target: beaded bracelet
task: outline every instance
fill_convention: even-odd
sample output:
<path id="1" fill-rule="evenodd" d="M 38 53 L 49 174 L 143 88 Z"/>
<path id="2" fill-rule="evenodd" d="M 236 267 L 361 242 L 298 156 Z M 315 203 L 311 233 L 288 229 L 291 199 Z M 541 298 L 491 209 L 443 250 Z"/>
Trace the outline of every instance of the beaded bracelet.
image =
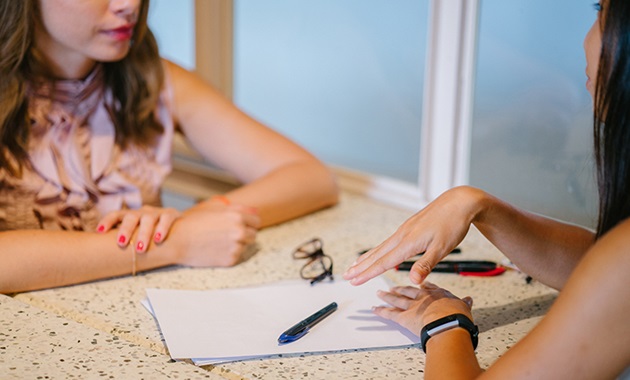
<path id="1" fill-rule="evenodd" d="M 222 195 L 216 195 L 211 197 L 211 201 L 214 200 L 224 204 L 224 205 L 228 206 L 232 203 L 231 202 L 226 196 Z"/>

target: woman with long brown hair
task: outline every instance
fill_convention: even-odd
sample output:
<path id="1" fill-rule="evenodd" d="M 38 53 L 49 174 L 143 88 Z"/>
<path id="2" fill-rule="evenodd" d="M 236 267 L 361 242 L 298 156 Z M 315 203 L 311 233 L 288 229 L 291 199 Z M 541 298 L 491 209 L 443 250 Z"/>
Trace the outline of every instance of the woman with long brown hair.
<path id="1" fill-rule="evenodd" d="M 0 2 L 0 263 L 0 294 L 78 283 L 168 265 L 225 266 L 237 264 L 246 248 L 254 242 L 258 229 L 334 204 L 338 199 L 334 178 L 325 166 L 302 148 L 244 114 L 197 76 L 159 57 L 157 45 L 147 25 L 148 0 L 22 0 Z M 160 187 L 171 169 L 171 148 L 175 132 L 182 132 L 197 151 L 213 164 L 233 174 L 244 185 L 217 198 L 204 201 L 183 212 L 160 207 Z"/>
<path id="2" fill-rule="evenodd" d="M 426 379 L 590 379 L 630 378 L 630 279 L 630 148 L 630 8 L 628 0 L 604 0 L 594 5 L 599 14 L 584 42 L 587 65 L 587 88 L 594 99 L 594 147 L 600 200 L 599 223 L 595 231 L 526 212 L 475 188 L 460 187 L 449 190 L 403 224 L 394 234 L 348 269 L 344 276 L 354 284 L 359 285 L 419 252 L 426 252 L 413 266 L 410 279 L 421 287 L 397 287 L 378 295 L 391 306 L 375 307 L 375 313 L 399 323 L 420 336 L 426 355 Z M 424 280 L 434 266 L 464 238 L 471 224 L 525 272 L 547 285 L 562 290 L 548 313 L 530 333 L 483 373 L 474 354 L 478 338 L 471 311 L 472 298 L 461 299 L 441 288 Z"/>

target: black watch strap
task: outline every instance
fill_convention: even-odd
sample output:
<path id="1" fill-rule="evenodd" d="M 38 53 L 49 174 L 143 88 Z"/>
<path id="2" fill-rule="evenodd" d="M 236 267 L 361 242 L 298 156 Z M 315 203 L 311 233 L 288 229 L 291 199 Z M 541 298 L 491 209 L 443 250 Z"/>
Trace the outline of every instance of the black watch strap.
<path id="1" fill-rule="evenodd" d="M 421 336 L 421 345 L 424 352 L 426 353 L 426 344 L 431 337 L 445 331 L 458 327 L 463 328 L 469 332 L 472 340 L 473 349 L 476 349 L 478 342 L 478 337 L 479 331 L 477 326 L 464 314 L 453 314 L 448 316 L 441 318 L 426 325 L 422 328 L 420 338 Z"/>

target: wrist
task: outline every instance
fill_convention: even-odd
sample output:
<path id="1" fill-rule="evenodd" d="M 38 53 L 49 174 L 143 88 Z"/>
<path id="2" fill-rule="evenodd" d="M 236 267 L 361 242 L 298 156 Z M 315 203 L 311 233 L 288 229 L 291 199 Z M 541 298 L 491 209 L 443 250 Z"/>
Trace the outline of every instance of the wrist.
<path id="1" fill-rule="evenodd" d="M 184 254 L 187 250 L 191 242 L 190 235 L 186 233 L 186 224 L 188 217 L 185 211 L 172 225 L 167 237 L 162 242 L 155 247 L 160 250 L 160 253 L 164 262 L 163 265 L 182 265 Z"/>
<path id="2" fill-rule="evenodd" d="M 451 330 L 459 330 L 467 332 L 470 337 L 470 340 L 472 344 L 473 350 L 477 348 L 479 329 L 467 315 L 456 313 L 438 319 L 425 325 L 422 329 L 420 334 L 421 340 L 421 347 L 426 354 L 427 343 L 434 337 Z"/>
<path id="3" fill-rule="evenodd" d="M 461 193 L 461 197 L 466 199 L 465 203 L 467 210 L 469 221 L 471 223 L 475 223 L 483 220 L 488 209 L 492 208 L 492 202 L 493 198 L 487 193 L 480 189 L 469 186 L 464 186 L 457 188 Z"/>
<path id="4" fill-rule="evenodd" d="M 211 197 L 200 201 L 183 212 L 186 213 L 192 211 L 200 210 L 209 211 L 215 211 L 224 210 L 233 203 L 225 196 L 223 195 L 215 195 Z"/>
<path id="5" fill-rule="evenodd" d="M 217 203 L 221 204 L 225 206 L 229 206 L 231 203 L 231 201 L 224 195 L 213 195 L 209 200 L 210 203 Z"/>

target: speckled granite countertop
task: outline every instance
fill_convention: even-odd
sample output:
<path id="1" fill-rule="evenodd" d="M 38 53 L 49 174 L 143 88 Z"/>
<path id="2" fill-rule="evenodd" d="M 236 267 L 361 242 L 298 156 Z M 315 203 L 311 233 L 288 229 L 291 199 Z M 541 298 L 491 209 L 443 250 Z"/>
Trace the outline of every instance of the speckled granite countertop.
<path id="1" fill-rule="evenodd" d="M 15 360 L 20 363 L 13 371 L 30 377 L 31 360 L 27 355 L 38 356 L 55 337 L 49 336 L 50 326 L 68 320 L 77 331 L 77 335 L 91 341 L 97 331 L 103 336 L 103 344 L 98 351 L 98 359 L 89 353 L 90 345 L 76 354 L 93 373 L 99 371 L 101 363 L 110 362 L 133 375 L 138 373 L 138 358 L 153 352 L 157 359 L 145 360 L 155 372 L 146 378 L 198 378 L 200 371 L 230 379 L 342 379 L 349 378 L 372 379 L 423 378 L 424 355 L 419 348 L 347 351 L 316 355 L 285 355 L 199 368 L 187 363 L 167 363 L 168 354 L 156 322 L 140 303 L 145 296 L 145 288 L 213 289 L 270 283 L 286 279 L 298 279 L 301 263 L 291 259 L 291 252 L 295 246 L 313 237 L 322 237 L 325 252 L 333 257 L 337 278 L 356 259 L 358 251 L 380 243 L 414 212 L 380 204 L 360 196 L 344 193 L 338 206 L 260 232 L 258 236 L 259 251 L 249 260 L 233 268 L 219 269 L 167 268 L 130 276 L 75 286 L 18 294 L 11 300 L 12 310 L 0 313 L 0 345 L 16 344 L 22 352 Z M 523 275 L 512 270 L 498 277 L 463 277 L 451 274 L 432 273 L 428 279 L 460 296 L 471 295 L 475 301 L 473 313 L 481 332 L 477 352 L 482 366 L 487 367 L 534 326 L 556 298 L 556 292 L 536 282 L 527 284 Z M 485 259 L 501 261 L 503 256 L 472 228 L 462 245 L 461 259 Z M 22 326 L 19 318 L 12 316 L 21 311 L 33 313 L 42 321 Z M 385 274 L 393 283 L 400 285 L 409 284 L 407 273 L 391 271 Z M 13 353 L 3 354 L 0 347 L 0 378 L 13 360 Z M 7 328 L 31 328 L 33 334 L 23 333 L 13 338 L 1 335 Z M 131 362 L 121 362 L 120 346 L 133 351 Z M 33 347 L 29 341 L 31 335 L 40 336 L 36 342 L 44 348 Z M 48 364 L 39 363 L 41 369 Z M 76 359 L 66 356 L 67 361 Z"/>
<path id="2" fill-rule="evenodd" d="M 156 379 L 161 378 L 182 379 L 222 379 L 222 377 L 184 362 L 175 362 L 168 356 L 137 345 L 113 335 L 26 304 L 25 303 L 0 294 L 0 379 L 97 379 Z"/>

